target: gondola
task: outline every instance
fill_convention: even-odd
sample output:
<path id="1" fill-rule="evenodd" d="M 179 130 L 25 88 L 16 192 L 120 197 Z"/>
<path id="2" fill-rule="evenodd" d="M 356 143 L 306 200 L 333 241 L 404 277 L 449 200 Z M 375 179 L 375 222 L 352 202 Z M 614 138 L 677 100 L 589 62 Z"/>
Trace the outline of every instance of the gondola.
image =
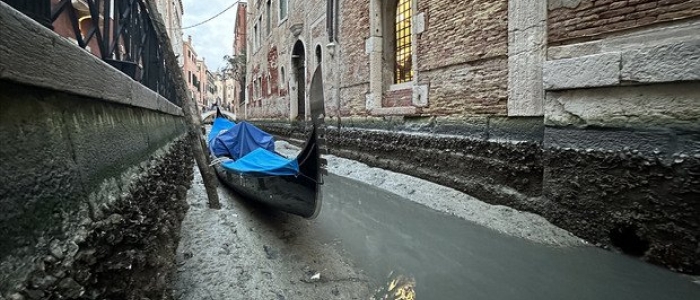
<path id="1" fill-rule="evenodd" d="M 321 188 L 325 162 L 321 157 L 322 147 L 319 135 L 322 128 L 322 122 L 313 122 L 313 126 L 301 152 L 294 158 L 289 159 L 276 152 L 263 149 L 268 140 L 264 140 L 260 145 L 249 145 L 258 141 L 245 141 L 246 136 L 250 137 L 252 132 L 256 134 L 259 129 L 251 124 L 241 122 L 236 124 L 226 120 L 218 113 L 208 138 L 209 147 L 217 177 L 227 186 L 248 200 L 259 202 L 276 209 L 310 219 L 314 218 L 319 214 L 322 200 Z M 235 148 L 233 152 L 220 150 L 223 142 L 230 143 L 222 134 L 242 138 L 241 148 L 248 148 L 244 156 L 234 158 L 236 152 L 241 149 Z"/>

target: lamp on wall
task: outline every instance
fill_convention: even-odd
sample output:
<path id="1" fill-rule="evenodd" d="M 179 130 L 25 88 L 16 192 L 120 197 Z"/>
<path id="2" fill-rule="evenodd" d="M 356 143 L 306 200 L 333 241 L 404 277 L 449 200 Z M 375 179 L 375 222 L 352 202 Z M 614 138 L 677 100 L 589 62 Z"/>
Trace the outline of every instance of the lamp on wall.
<path id="1" fill-rule="evenodd" d="M 336 44 L 333 42 L 326 44 L 327 52 L 331 57 L 334 57 L 335 54 Z"/>

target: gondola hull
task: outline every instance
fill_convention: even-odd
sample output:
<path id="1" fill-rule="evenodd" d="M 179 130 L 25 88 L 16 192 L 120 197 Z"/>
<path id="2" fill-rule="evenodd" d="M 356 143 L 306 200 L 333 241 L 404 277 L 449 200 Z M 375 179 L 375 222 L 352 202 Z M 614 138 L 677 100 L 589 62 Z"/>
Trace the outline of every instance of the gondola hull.
<path id="1" fill-rule="evenodd" d="M 315 126 L 305 146 L 298 156 L 300 174 L 293 176 L 259 176 L 243 175 L 232 172 L 224 168 L 219 164 L 215 165 L 215 170 L 218 177 L 225 185 L 248 200 L 259 202 L 276 209 L 311 219 L 316 217 L 320 210 L 322 199 L 321 186 L 322 182 L 321 175 L 321 169 L 320 146 L 318 142 L 317 131 Z"/>

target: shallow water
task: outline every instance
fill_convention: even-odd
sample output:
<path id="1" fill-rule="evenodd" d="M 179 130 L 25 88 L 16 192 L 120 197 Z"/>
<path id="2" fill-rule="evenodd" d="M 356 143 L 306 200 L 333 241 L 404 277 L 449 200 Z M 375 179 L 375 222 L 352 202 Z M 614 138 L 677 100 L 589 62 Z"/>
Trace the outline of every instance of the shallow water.
<path id="1" fill-rule="evenodd" d="M 406 290 L 415 289 L 416 299 L 689 299 L 700 299 L 700 285 L 693 283 L 686 277 L 626 256 L 593 247 L 561 248 L 538 244 L 519 238 L 504 235 L 492 230 L 406 200 L 392 193 L 349 179 L 332 175 L 325 178 L 323 209 L 314 225 L 325 240 L 334 241 L 371 279 L 379 294 L 393 293 L 403 281 L 407 286 Z"/>

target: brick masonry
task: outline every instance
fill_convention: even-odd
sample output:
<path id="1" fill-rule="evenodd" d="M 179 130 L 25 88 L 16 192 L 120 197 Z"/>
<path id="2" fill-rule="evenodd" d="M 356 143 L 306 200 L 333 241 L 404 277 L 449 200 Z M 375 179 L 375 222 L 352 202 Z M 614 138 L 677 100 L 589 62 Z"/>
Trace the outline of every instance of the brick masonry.
<path id="1" fill-rule="evenodd" d="M 562 4 L 563 1 L 550 1 L 548 20 L 548 39 L 551 44 L 561 44 L 573 39 L 600 39 L 611 33 L 666 22 L 691 18 L 700 16 L 700 0 L 625 0 L 621 1 L 609 0 L 582 0 L 578 1 L 568 1 L 570 5 Z"/>
<path id="2" fill-rule="evenodd" d="M 414 70 L 417 78 L 407 90 L 399 93 L 390 90 L 389 85 L 384 86 L 381 106 L 386 107 L 409 107 L 414 105 L 414 87 L 425 86 L 427 90 L 427 105 L 421 105 L 421 110 L 405 110 L 427 115 L 437 115 L 506 114 L 508 69 L 507 60 L 507 23 L 508 1 L 470 1 L 420 0 L 414 8 L 414 15 L 423 14 L 425 23 L 424 32 L 414 34 L 415 51 Z M 250 50 L 248 85 L 249 94 L 254 96 L 253 81 L 260 78 L 262 92 L 259 99 L 252 99 L 248 111 L 250 117 L 261 118 L 283 117 L 295 104 L 296 93 L 276 87 L 287 85 L 280 82 L 280 67 L 284 67 L 288 79 L 294 80 L 291 65 L 291 48 L 297 40 L 303 41 L 305 48 L 306 78 L 307 92 L 315 67 L 315 48 L 320 45 L 324 53 L 323 58 L 326 108 L 332 110 L 331 115 L 340 113 L 344 116 L 367 116 L 370 112 L 367 106 L 370 89 L 370 57 L 367 53 L 366 41 L 370 35 L 370 0 L 339 0 L 340 10 L 336 57 L 328 57 L 326 46 L 328 39 L 325 29 L 325 1 L 311 4 L 291 0 L 289 19 L 272 28 L 270 36 L 264 36 L 260 49 Z M 249 5 L 249 33 L 266 5 L 263 0 L 260 5 Z M 300 35 L 295 38 L 289 29 L 298 23 L 302 26 Z M 272 1 L 273 18 L 277 15 L 277 1 Z M 276 58 L 270 52 L 275 46 L 279 50 Z M 341 99 L 335 101 L 332 95 L 336 95 Z M 252 33 L 247 43 L 252 44 Z M 265 94 L 269 85 L 271 93 Z M 387 68 L 382 72 L 392 72 Z M 342 106 L 337 108 L 338 101 Z"/>
<path id="3" fill-rule="evenodd" d="M 393 90 L 387 91 L 384 97 L 382 105 L 384 107 L 410 106 L 412 97 L 412 89 L 408 88 L 408 89 Z"/>
<path id="4" fill-rule="evenodd" d="M 428 1 L 419 1 L 417 13 L 424 12 L 426 20 L 425 30 L 418 38 L 418 71 L 423 72 L 479 60 L 485 60 L 507 55 L 507 23 L 508 1 L 504 0 L 492 1 L 468 1 L 430 0 Z"/>
<path id="5" fill-rule="evenodd" d="M 467 64 L 456 65 L 441 69 L 423 72 L 421 76 L 430 79 L 430 103 L 428 107 L 424 108 L 424 112 L 433 115 L 460 115 L 493 114 L 502 115 L 506 113 L 507 91 L 507 79 L 508 73 L 506 56 L 491 59 L 478 61 Z"/>
<path id="6" fill-rule="evenodd" d="M 341 74 L 341 87 L 346 87 L 369 82 L 369 57 L 365 52 L 365 40 L 369 35 L 369 0 L 347 0 L 341 2 L 340 32 L 339 42 L 342 53 L 341 54 L 339 70 Z"/>
<path id="7" fill-rule="evenodd" d="M 418 37 L 418 83 L 429 84 L 429 94 L 428 107 L 423 109 L 423 113 L 431 115 L 441 115 L 506 114 L 508 72 L 507 55 L 508 34 L 507 29 L 508 1 L 455 1 L 434 0 L 419 2 L 418 9 L 426 14 L 426 30 Z"/>

